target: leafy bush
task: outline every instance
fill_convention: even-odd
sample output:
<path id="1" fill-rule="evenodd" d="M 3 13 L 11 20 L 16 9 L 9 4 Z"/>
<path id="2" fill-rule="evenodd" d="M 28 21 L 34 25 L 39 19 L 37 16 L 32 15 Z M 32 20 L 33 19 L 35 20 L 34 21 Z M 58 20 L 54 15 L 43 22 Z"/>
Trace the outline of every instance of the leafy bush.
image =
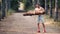
<path id="1" fill-rule="evenodd" d="M 8 11 L 8 15 L 10 15 L 16 11 L 12 9 L 9 9 Z"/>
<path id="2" fill-rule="evenodd" d="M 18 4 L 18 0 L 12 0 L 11 3 L 11 8 L 15 10 L 18 10 L 18 6 L 19 8 Z"/>

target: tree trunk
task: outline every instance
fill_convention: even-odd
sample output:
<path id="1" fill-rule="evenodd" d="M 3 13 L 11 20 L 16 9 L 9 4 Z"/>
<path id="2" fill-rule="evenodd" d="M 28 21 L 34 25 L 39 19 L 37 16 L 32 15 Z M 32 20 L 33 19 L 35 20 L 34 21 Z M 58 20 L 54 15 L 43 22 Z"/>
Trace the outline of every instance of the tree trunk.
<path id="1" fill-rule="evenodd" d="M 50 0 L 50 18 L 54 17 L 52 15 L 52 0 Z"/>
<path id="2" fill-rule="evenodd" d="M 0 1 L 0 22 L 1 20 L 1 0 Z"/>
<path id="3" fill-rule="evenodd" d="M 37 0 L 37 4 L 40 4 L 39 0 Z"/>
<path id="4" fill-rule="evenodd" d="M 48 12 L 47 9 L 48 11 L 47 6 L 47 0 L 45 0 L 45 11 L 47 15 L 48 13 Z"/>
<path id="5" fill-rule="evenodd" d="M 37 0 L 33 0 L 35 1 L 35 6 L 37 4 Z"/>
<path id="6" fill-rule="evenodd" d="M 6 0 L 2 0 L 1 10 L 2 12 L 2 18 L 3 20 L 6 15 L 5 12 L 5 6 L 6 8 L 5 1 Z"/>
<path id="7" fill-rule="evenodd" d="M 33 8 L 35 4 L 35 0 L 31 0 L 33 1 Z"/>
<path id="8" fill-rule="evenodd" d="M 55 16 L 55 20 L 58 20 L 58 0 L 55 0 L 55 12 L 56 12 Z"/>

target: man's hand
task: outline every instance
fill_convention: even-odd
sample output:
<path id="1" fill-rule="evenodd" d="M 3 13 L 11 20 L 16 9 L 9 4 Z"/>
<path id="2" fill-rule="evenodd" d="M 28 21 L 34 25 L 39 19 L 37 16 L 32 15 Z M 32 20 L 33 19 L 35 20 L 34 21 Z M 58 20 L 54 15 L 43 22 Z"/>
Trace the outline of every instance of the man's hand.
<path id="1" fill-rule="evenodd" d="M 44 8 L 41 7 L 40 9 L 36 11 L 35 9 L 35 14 L 45 14 L 45 12 Z"/>

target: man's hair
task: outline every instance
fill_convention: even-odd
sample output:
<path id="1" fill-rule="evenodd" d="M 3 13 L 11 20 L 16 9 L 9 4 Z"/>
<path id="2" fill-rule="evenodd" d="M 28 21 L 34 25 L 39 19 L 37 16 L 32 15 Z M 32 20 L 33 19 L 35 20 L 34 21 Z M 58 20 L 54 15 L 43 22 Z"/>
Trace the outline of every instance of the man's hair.
<path id="1" fill-rule="evenodd" d="M 39 3 L 35 4 L 40 6 L 40 4 Z"/>
<path id="2" fill-rule="evenodd" d="M 36 9 L 36 4 L 37 6 L 38 5 L 39 8 L 40 4 L 37 4 L 36 3 L 35 7 Z"/>

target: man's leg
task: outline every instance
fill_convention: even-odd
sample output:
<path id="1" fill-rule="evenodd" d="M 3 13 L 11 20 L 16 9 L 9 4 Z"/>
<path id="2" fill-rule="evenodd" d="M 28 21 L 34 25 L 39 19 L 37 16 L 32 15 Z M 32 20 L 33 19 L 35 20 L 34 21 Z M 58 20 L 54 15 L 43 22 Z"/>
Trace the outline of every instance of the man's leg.
<path id="1" fill-rule="evenodd" d="M 38 34 L 40 31 L 40 23 L 37 24 L 38 28 Z"/>
<path id="2" fill-rule="evenodd" d="M 43 32 L 46 32 L 45 28 L 44 19 L 43 15 L 41 15 L 40 18 L 40 20 L 43 26 Z"/>
<path id="3" fill-rule="evenodd" d="M 38 28 L 38 32 L 40 32 L 40 14 L 38 17 L 38 23 L 37 24 Z"/>
<path id="4" fill-rule="evenodd" d="M 46 32 L 45 25 L 46 24 L 42 23 L 44 31 L 43 29 L 43 32 Z"/>

